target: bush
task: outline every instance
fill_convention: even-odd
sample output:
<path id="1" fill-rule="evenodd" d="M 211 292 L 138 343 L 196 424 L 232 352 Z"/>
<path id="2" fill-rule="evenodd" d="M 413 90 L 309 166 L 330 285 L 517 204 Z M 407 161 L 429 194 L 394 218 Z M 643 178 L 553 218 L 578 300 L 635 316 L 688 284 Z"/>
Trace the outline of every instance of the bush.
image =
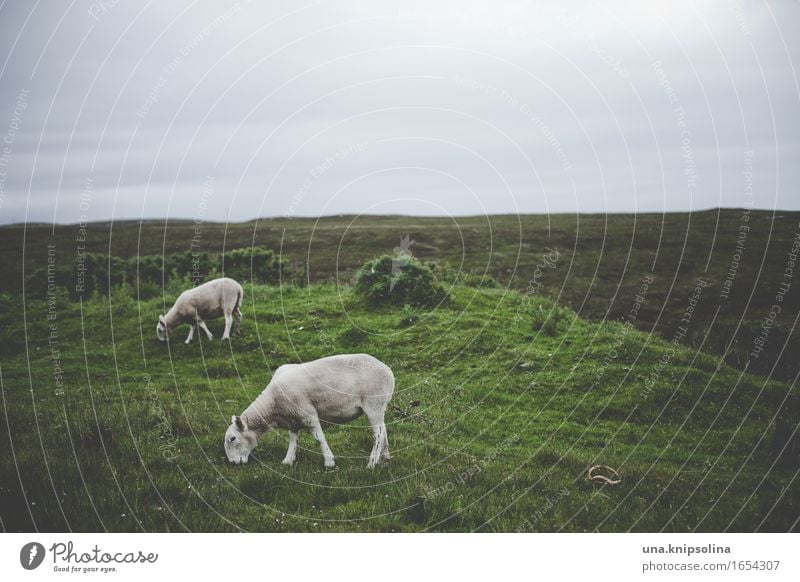
<path id="1" fill-rule="evenodd" d="M 173 300 L 184 291 L 194 286 L 191 276 L 187 275 L 175 276 L 171 277 L 164 288 L 162 298 L 168 304 L 167 309 Z"/>
<path id="2" fill-rule="evenodd" d="M 109 293 L 111 304 L 115 309 L 121 312 L 125 312 L 134 308 L 135 304 L 135 298 L 136 290 L 126 283 L 122 283 L 122 284 L 115 286 Z"/>
<path id="3" fill-rule="evenodd" d="M 166 284 L 176 277 L 190 276 L 192 280 L 196 282 L 213 278 L 218 269 L 219 258 L 206 252 L 199 252 L 185 251 L 163 255 L 144 255 L 132 258 L 128 261 L 131 265 L 129 269 L 129 281 L 132 285 L 148 283 L 153 283 L 159 285 Z"/>
<path id="4" fill-rule="evenodd" d="M 161 296 L 163 291 L 161 285 L 148 281 L 141 281 L 138 287 L 133 288 L 134 298 L 141 300 L 147 300 Z"/>
<path id="5" fill-rule="evenodd" d="M 431 268 L 409 257 L 399 258 L 385 255 L 365 263 L 357 273 L 354 287 L 356 292 L 364 298 L 368 304 L 375 306 L 384 305 L 410 305 L 416 307 L 432 307 L 449 299 L 447 292 L 435 277 Z"/>
<path id="6" fill-rule="evenodd" d="M 302 274 L 286 260 L 277 258 L 271 250 L 263 247 L 230 250 L 222 255 L 188 251 L 163 255 L 143 255 L 125 259 L 100 253 L 86 253 L 80 257 L 80 261 L 70 258 L 49 266 L 38 268 L 26 276 L 25 285 L 26 295 L 44 297 L 50 285 L 65 289 L 73 301 L 89 297 L 96 293 L 103 295 L 120 286 L 127 285 L 133 289 L 132 296 L 136 297 L 137 288 L 141 300 L 159 296 L 164 288 L 176 290 L 179 282 L 181 291 L 207 280 L 220 276 L 220 267 L 224 264 L 224 274 L 240 281 L 274 285 L 284 282 L 303 283 Z"/>
<path id="7" fill-rule="evenodd" d="M 164 256 L 148 255 L 144 255 L 132 259 L 135 277 L 139 279 L 140 287 L 144 282 L 155 284 L 160 286 L 164 279 L 169 280 L 168 272 L 165 272 L 165 264 L 168 258 Z"/>
<path id="8" fill-rule="evenodd" d="M 77 301 L 80 297 L 87 298 L 96 292 L 107 294 L 109 290 L 126 282 L 131 271 L 128 262 L 115 256 L 110 257 L 101 253 L 87 253 L 81 256 L 81 262 L 62 260 L 50 266 L 37 268 L 27 276 L 25 285 L 26 295 L 43 297 L 47 292 L 49 287 L 54 286 L 67 291 L 71 299 Z"/>
<path id="9" fill-rule="evenodd" d="M 290 282 L 295 279 L 297 274 L 290 266 L 287 260 L 276 257 L 272 250 L 256 246 L 228 251 L 223 254 L 222 269 L 224 275 L 236 279 L 241 282 L 249 281 L 255 283 L 278 285 L 282 282 Z"/>

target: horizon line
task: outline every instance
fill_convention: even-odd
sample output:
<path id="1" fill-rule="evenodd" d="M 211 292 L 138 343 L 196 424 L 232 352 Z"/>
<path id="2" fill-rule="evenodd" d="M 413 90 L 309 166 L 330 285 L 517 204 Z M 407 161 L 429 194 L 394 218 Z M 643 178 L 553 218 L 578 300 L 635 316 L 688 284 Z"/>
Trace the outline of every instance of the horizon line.
<path id="1" fill-rule="evenodd" d="M 195 217 L 181 217 L 101 218 L 84 223 L 80 221 L 58 222 L 54 221 L 0 222 L 0 228 L 27 226 L 71 226 L 83 224 L 122 223 L 181 222 L 208 224 L 227 224 L 238 225 L 261 221 L 276 220 L 318 220 L 330 218 L 359 217 L 359 216 L 372 217 L 410 218 L 423 219 L 498 217 L 515 216 L 569 216 L 623 215 L 627 216 L 692 214 L 735 210 L 780 213 L 800 213 L 800 209 L 764 208 L 737 206 L 718 206 L 703 209 L 691 210 L 631 211 L 606 212 L 602 211 L 571 212 L 490 212 L 479 214 L 447 214 L 434 215 L 391 213 L 338 213 L 318 215 L 278 215 L 255 217 L 242 220 L 199 220 Z"/>

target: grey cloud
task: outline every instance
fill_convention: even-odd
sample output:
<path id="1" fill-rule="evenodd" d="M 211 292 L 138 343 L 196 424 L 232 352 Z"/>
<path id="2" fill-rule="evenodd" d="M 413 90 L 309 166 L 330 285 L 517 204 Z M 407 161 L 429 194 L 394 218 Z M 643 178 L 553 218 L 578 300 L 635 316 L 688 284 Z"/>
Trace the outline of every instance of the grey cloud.
<path id="1" fill-rule="evenodd" d="M 799 3 L 710 2 L 657 6 L 639 3 L 415 2 L 321 2 L 137 3 L 94 0 L 75 3 L 73 8 L 6 3 L 0 11 L 0 45 L 7 60 L 0 76 L 0 141 L 19 116 L 0 185 L 0 222 L 79 219 L 79 196 L 88 177 L 94 185 L 91 219 L 194 216 L 203 182 L 211 175 L 215 191 L 205 218 L 243 220 L 259 215 L 379 212 L 470 214 L 483 212 L 666 211 L 744 205 L 742 170 L 746 151 L 753 149 L 754 206 L 800 209 L 796 163 L 800 132 L 797 74 Z M 29 91 L 26 109 L 16 116 L 15 103 L 21 89 Z M 317 169 L 344 151 L 351 151 L 322 172 Z"/>

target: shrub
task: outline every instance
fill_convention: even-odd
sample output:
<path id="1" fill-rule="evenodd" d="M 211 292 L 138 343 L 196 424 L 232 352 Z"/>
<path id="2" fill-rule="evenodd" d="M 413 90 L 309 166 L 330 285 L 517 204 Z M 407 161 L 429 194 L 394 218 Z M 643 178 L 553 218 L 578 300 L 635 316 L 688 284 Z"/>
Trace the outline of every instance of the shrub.
<path id="1" fill-rule="evenodd" d="M 108 294 L 110 299 L 110 303 L 119 313 L 127 312 L 135 307 L 135 289 L 126 283 L 121 283 L 110 290 Z"/>
<path id="2" fill-rule="evenodd" d="M 185 251 L 163 255 L 144 255 L 128 259 L 130 263 L 128 281 L 133 285 L 147 283 L 152 283 L 160 285 L 169 283 L 173 278 L 178 277 L 190 276 L 194 282 L 212 278 L 212 274 L 215 273 L 219 262 L 217 258 L 206 252 L 199 252 Z"/>
<path id="3" fill-rule="evenodd" d="M 85 253 L 80 263 L 70 260 L 62 260 L 51 266 L 37 268 L 26 277 L 26 294 L 30 296 L 44 296 L 47 292 L 49 287 L 54 286 L 67 291 L 71 299 L 88 298 L 94 293 L 108 294 L 109 290 L 126 282 L 130 269 L 127 261 L 114 256 L 110 257 L 101 253 Z"/>
<path id="4" fill-rule="evenodd" d="M 139 283 L 138 287 L 134 287 L 134 298 L 141 300 L 148 300 L 162 295 L 162 288 L 159 284 L 145 280 Z"/>
<path id="5" fill-rule="evenodd" d="M 264 247 L 255 246 L 247 248 L 236 249 L 223 253 L 222 269 L 224 274 L 241 282 L 250 281 L 250 282 L 277 285 L 283 281 L 288 282 L 294 280 L 296 273 L 290 267 L 287 260 L 276 257 L 273 251 Z"/>
<path id="6" fill-rule="evenodd" d="M 365 263 L 357 273 L 354 287 L 356 292 L 364 298 L 368 304 L 375 306 L 384 305 L 409 305 L 417 307 L 432 307 L 447 300 L 448 295 L 445 289 L 436 279 L 430 267 L 421 263 L 410 257 L 401 259 L 385 255 Z"/>
<path id="7" fill-rule="evenodd" d="M 164 288 L 163 297 L 164 301 L 168 304 L 167 309 L 173 300 L 184 291 L 193 287 L 194 283 L 191 277 L 188 275 L 172 276 Z"/>
<path id="8" fill-rule="evenodd" d="M 133 288 L 134 298 L 138 289 L 140 299 L 146 299 L 160 295 L 162 288 L 178 289 L 175 284 L 180 282 L 180 291 L 220 275 L 220 267 L 224 260 L 225 274 L 240 281 L 276 285 L 282 282 L 303 283 L 302 273 L 285 259 L 278 259 L 270 249 L 261 246 L 228 251 L 223 255 L 199 252 L 186 251 L 164 255 L 143 255 L 125 259 L 100 253 L 86 253 L 80 257 L 80 263 L 72 257 L 47 267 L 40 267 L 26 275 L 25 283 L 26 295 L 44 297 L 50 285 L 67 290 L 71 299 L 75 301 L 97 294 L 108 295 L 109 291 L 126 284 Z"/>
<path id="9" fill-rule="evenodd" d="M 140 284 L 147 282 L 160 285 L 164 279 L 168 281 L 169 273 L 165 271 L 166 256 L 144 255 L 132 258 L 134 276 L 138 279 Z"/>

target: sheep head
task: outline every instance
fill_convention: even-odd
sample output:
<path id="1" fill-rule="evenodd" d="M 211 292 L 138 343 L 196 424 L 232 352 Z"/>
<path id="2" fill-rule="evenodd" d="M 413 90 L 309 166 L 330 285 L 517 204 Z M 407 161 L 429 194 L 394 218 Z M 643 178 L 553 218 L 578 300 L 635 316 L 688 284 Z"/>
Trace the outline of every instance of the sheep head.
<path id="1" fill-rule="evenodd" d="M 233 416 L 231 420 L 231 424 L 226 431 L 224 443 L 225 452 L 229 462 L 236 464 L 243 463 L 247 463 L 250 454 L 257 444 L 258 434 L 254 431 L 249 429 L 245 421 L 240 416 Z"/>
<path id="2" fill-rule="evenodd" d="M 157 324 L 156 330 L 158 339 L 163 342 L 168 339 L 168 326 L 164 315 L 159 315 L 159 320 Z"/>

